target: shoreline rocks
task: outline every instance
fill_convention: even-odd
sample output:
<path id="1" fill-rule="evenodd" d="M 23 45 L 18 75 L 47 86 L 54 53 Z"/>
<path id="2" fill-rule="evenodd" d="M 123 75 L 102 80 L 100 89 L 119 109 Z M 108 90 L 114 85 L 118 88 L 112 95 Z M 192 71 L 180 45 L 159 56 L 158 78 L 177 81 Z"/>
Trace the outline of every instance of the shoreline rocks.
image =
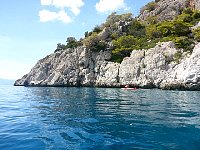
<path id="1" fill-rule="evenodd" d="M 15 82 L 14 86 L 60 86 L 93 87 L 121 87 L 127 84 L 133 86 L 144 88 L 178 89 L 195 90 L 200 90 L 200 43 L 196 44 L 192 54 L 181 60 L 179 64 L 174 61 L 174 56 L 177 52 L 181 52 L 181 50 L 175 48 L 174 42 L 165 42 L 163 43 L 158 43 L 156 47 L 146 50 L 133 50 L 130 57 L 124 58 L 121 64 L 108 61 L 111 57 L 111 52 L 109 51 L 92 52 L 84 47 L 79 47 L 75 49 L 67 49 L 56 52 L 38 61 L 28 74 Z"/>

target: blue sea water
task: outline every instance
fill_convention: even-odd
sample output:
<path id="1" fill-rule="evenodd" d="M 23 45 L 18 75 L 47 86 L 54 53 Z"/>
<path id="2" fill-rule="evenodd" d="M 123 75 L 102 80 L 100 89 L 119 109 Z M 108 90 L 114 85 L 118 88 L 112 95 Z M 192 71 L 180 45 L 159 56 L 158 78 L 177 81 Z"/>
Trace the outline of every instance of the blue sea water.
<path id="1" fill-rule="evenodd" d="M 26 87 L 0 86 L 0 150 L 58 150 L 62 149 L 73 150 L 102 150 L 155 149 L 200 149 L 200 92 L 196 91 L 166 91 L 154 89 L 152 90 L 139 89 L 134 91 L 111 88 L 83 88 L 39 87 Z"/>

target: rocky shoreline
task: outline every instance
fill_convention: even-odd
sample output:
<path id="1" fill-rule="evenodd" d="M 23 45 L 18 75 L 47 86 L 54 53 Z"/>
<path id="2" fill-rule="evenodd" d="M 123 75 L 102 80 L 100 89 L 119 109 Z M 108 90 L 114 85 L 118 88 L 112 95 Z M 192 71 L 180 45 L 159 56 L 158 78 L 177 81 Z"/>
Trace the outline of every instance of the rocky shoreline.
<path id="1" fill-rule="evenodd" d="M 109 51 L 92 52 L 84 47 L 79 47 L 75 49 L 69 49 L 56 52 L 38 61 L 37 63 L 28 74 L 15 82 L 14 86 L 44 86 L 63 87 L 67 86 L 84 87 L 122 87 L 128 84 L 136 87 L 145 88 L 175 89 L 194 90 L 200 90 L 200 43 L 197 43 L 192 53 L 192 54 L 185 53 L 179 63 L 174 61 L 174 55 L 181 51 L 181 49 L 176 49 L 173 42 L 166 42 L 162 43 L 158 43 L 156 47 L 146 50 L 133 50 L 130 57 L 124 58 L 121 64 L 108 61 L 111 56 L 111 52 Z"/>

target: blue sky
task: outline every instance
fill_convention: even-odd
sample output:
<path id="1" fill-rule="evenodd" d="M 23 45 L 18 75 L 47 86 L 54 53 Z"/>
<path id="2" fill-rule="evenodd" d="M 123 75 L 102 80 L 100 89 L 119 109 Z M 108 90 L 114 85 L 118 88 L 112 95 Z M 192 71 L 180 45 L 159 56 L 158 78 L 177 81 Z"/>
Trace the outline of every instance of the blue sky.
<path id="1" fill-rule="evenodd" d="M 84 36 L 85 31 L 91 31 L 95 25 L 98 25 L 104 22 L 106 18 L 110 13 L 115 11 L 121 13 L 132 12 L 136 17 L 138 14 L 141 7 L 152 0 L 1 0 L 0 5 L 0 78 L 9 79 L 16 79 L 21 78 L 24 74 L 28 73 L 38 60 L 53 52 L 55 50 L 57 43 L 65 43 L 67 37 L 72 36 L 78 39 Z"/>

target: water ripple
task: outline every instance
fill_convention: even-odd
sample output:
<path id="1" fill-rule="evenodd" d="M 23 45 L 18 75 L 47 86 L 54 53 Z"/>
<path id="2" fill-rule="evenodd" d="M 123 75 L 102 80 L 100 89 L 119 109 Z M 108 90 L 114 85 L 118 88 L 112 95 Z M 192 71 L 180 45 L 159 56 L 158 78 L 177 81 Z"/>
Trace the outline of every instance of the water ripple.
<path id="1" fill-rule="evenodd" d="M 91 88 L 50 88 L 0 86 L 0 149 L 21 150 L 38 149 L 36 150 L 51 149 L 100 149 L 105 150 L 138 149 L 200 149 L 200 109 L 199 92 L 150 90 L 141 89 L 136 91 L 127 91 L 119 89 Z"/>

